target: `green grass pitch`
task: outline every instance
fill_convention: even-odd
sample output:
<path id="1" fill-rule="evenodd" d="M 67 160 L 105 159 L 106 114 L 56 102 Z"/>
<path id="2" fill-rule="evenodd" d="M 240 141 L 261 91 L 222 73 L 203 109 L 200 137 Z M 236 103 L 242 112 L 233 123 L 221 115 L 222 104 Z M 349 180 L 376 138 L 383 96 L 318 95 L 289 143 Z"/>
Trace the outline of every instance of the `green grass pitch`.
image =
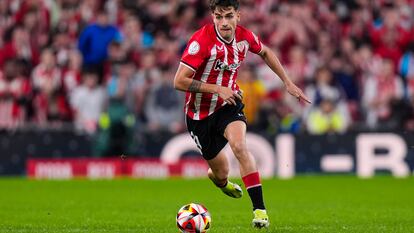
<path id="1" fill-rule="evenodd" d="M 39 181 L 22 178 L 1 178 L 0 183 L 0 232 L 5 233 L 34 232 L 38 233 L 47 232 L 88 232 L 132 232 L 142 233 L 149 232 L 159 233 L 168 232 L 178 232 L 175 223 L 175 214 L 182 205 L 191 202 L 203 203 L 212 214 L 212 224 L 211 233 L 224 233 L 259 232 L 251 228 L 252 214 L 248 195 L 244 195 L 242 199 L 233 199 L 225 196 L 206 179 L 196 180 L 171 179 L 167 180 L 135 180 L 127 179 L 90 181 L 86 180 L 58 181 Z M 288 180 L 263 180 L 265 198 L 271 222 L 270 228 L 261 232 L 401 232 L 414 232 L 414 178 L 398 179 L 382 176 L 373 179 L 363 180 L 350 176 L 303 176 Z"/>

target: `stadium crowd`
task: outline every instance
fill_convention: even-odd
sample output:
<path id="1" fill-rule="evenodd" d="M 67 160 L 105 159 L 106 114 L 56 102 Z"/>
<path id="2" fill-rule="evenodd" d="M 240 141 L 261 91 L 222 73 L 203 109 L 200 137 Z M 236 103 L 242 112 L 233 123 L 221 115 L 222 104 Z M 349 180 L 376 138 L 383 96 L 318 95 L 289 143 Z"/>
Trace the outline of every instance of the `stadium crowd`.
<path id="1" fill-rule="evenodd" d="M 23 127 L 60 127 L 74 124 L 77 129 L 92 134 L 99 129 L 104 130 L 118 124 L 126 126 L 127 131 L 156 132 L 165 131 L 176 133 L 184 131 L 183 96 L 173 88 L 173 77 L 186 42 L 195 30 L 211 20 L 207 0 L 0 0 L 0 129 L 11 129 Z M 257 56 L 250 55 L 239 73 L 238 84 L 244 92 L 245 111 L 251 129 L 270 134 L 281 132 L 307 132 L 317 134 L 355 130 L 414 130 L 414 0 L 408 0 L 336 0 L 241 0 L 242 25 L 257 33 L 262 41 L 277 53 L 291 78 L 301 87 L 312 101 L 312 105 L 307 105 L 287 95 L 282 84 Z"/>

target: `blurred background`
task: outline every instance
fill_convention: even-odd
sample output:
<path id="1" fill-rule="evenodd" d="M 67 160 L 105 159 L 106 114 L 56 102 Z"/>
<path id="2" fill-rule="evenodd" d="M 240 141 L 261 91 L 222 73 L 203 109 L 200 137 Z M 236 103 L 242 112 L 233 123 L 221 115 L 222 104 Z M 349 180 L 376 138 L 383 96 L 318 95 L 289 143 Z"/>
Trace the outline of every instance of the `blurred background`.
<path id="1" fill-rule="evenodd" d="M 184 94 L 173 89 L 173 79 L 188 38 L 199 28 L 212 21 L 207 0 L 0 0 L 0 174 L 55 178 L 68 178 L 79 175 L 109 177 L 134 174 L 138 177 L 147 176 L 196 175 L 201 162 L 196 162 L 192 170 L 182 162 L 179 166 L 176 160 L 159 160 L 168 142 L 185 137 L 182 141 L 174 141 L 173 148 L 188 148 L 180 152 L 187 157 L 197 154 L 194 143 L 186 135 L 183 110 Z M 383 157 L 402 166 L 372 165 L 372 170 L 389 170 L 395 175 L 408 176 L 414 167 L 414 0 L 289 0 L 241 0 L 241 24 L 255 32 L 279 57 L 292 80 L 301 87 L 312 101 L 311 106 L 300 102 L 286 93 L 283 85 L 259 57 L 251 54 L 241 67 L 237 82 L 244 92 L 245 109 L 250 135 L 259 137 L 253 144 L 269 150 L 256 152 L 261 169 L 268 169 L 268 176 L 280 175 L 286 161 L 292 164 L 287 176 L 300 172 L 360 172 L 359 164 L 375 164 L 375 157 Z M 269 167 L 265 167 L 269 160 L 273 164 Z"/>

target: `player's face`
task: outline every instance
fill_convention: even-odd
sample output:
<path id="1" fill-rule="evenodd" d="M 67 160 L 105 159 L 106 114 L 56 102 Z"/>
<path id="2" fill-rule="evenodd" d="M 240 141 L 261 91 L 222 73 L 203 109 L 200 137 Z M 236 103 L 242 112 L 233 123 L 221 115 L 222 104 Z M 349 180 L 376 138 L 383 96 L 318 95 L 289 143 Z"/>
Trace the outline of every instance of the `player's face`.
<path id="1" fill-rule="evenodd" d="M 234 36 L 235 30 L 240 19 L 240 12 L 235 10 L 234 7 L 229 7 L 225 8 L 221 7 L 217 7 L 213 13 L 212 14 L 214 23 L 218 31 L 223 38 L 229 41 L 232 40 L 233 36 Z"/>

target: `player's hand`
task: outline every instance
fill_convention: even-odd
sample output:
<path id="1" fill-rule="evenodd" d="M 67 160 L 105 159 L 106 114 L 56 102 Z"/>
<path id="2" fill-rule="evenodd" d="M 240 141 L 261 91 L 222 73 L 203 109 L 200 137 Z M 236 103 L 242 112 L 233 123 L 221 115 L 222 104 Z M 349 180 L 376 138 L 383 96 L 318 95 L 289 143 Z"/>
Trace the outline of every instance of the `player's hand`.
<path id="1" fill-rule="evenodd" d="M 242 100 L 242 98 L 240 94 L 235 91 L 234 92 L 231 88 L 220 86 L 219 85 L 217 92 L 220 98 L 221 98 L 227 103 L 232 105 L 236 105 L 236 99 Z"/>
<path id="2" fill-rule="evenodd" d="M 295 97 L 300 101 L 302 100 L 310 104 L 311 102 L 308 97 L 304 94 L 302 90 L 296 86 L 293 82 L 288 82 L 285 86 L 288 93 Z"/>

